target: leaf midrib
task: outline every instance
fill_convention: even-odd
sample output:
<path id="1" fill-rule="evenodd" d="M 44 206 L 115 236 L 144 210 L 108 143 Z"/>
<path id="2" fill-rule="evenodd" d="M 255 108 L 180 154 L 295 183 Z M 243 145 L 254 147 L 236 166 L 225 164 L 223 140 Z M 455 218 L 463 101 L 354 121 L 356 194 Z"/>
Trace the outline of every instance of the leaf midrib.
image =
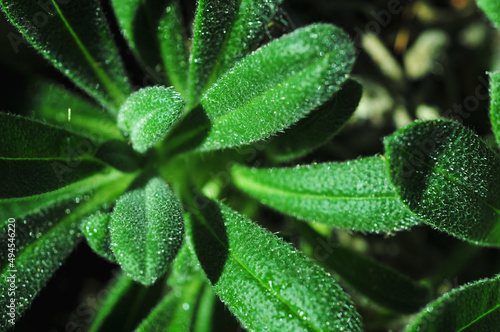
<path id="1" fill-rule="evenodd" d="M 498 309 L 500 309 L 500 304 L 497 304 L 497 305 L 481 315 L 476 318 L 472 321 L 466 325 L 462 327 L 458 330 L 455 332 L 461 332 L 466 330 L 464 329 L 466 329 L 483 318 L 490 314 L 494 311 Z"/>
<path id="2" fill-rule="evenodd" d="M 282 297 L 272 290 L 272 288 L 270 287 L 255 274 L 241 261 L 237 257 L 224 242 L 219 237 L 210 225 L 202 214 L 197 211 L 190 211 L 193 213 L 201 220 L 204 227 L 207 228 L 212 235 L 217 241 L 221 246 L 227 250 L 229 256 L 236 262 L 254 279 L 266 290 L 275 297 L 286 307 L 289 308 L 290 311 L 299 321 L 304 322 L 308 326 L 314 330 L 320 332 L 310 321 L 304 319 L 298 314 L 298 310 L 294 310 L 294 306 L 287 301 Z M 308 315 L 304 314 L 305 318 Z"/>
<path id="3" fill-rule="evenodd" d="M 273 194 L 277 196 L 285 196 L 299 199 L 322 200 L 336 201 L 345 200 L 366 201 L 389 200 L 398 200 L 397 194 L 395 192 L 392 196 L 388 196 L 385 192 L 382 196 L 364 196 L 360 195 L 350 196 L 329 196 L 322 194 L 306 193 L 291 189 L 288 191 L 275 187 L 263 184 L 260 182 L 254 181 L 248 177 L 242 175 L 240 169 L 233 173 L 233 178 L 235 182 L 240 184 L 240 188 L 245 188 L 245 192 L 251 192 L 247 189 L 253 188 L 258 193 Z"/>

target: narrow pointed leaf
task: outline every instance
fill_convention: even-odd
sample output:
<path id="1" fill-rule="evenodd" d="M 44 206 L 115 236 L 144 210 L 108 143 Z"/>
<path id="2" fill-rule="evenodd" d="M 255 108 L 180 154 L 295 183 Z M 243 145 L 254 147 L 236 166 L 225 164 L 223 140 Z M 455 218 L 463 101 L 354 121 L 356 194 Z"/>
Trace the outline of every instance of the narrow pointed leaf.
<path id="1" fill-rule="evenodd" d="M 161 64 L 161 60 L 159 50 L 158 40 L 154 37 L 157 33 L 159 21 L 162 14 L 170 0 L 143 1 L 141 0 L 112 0 L 111 2 L 123 35 L 127 41 L 131 49 L 142 64 L 152 69 Z"/>
<path id="2" fill-rule="evenodd" d="M 47 121 L 49 123 L 85 137 L 90 137 L 93 141 L 102 142 L 108 139 L 123 139 L 122 134 L 116 125 L 116 121 L 110 114 L 105 112 L 102 108 L 69 91 L 60 85 L 40 80 L 35 82 L 29 88 L 30 94 L 24 102 L 27 110 L 31 113 L 34 118 Z"/>
<path id="3" fill-rule="evenodd" d="M 135 280 L 149 286 L 164 274 L 177 253 L 183 241 L 184 225 L 180 204 L 169 186 L 158 177 L 150 180 L 145 187 L 125 193 L 117 202 L 112 215 L 110 226 L 112 249 L 118 262 L 127 274 Z"/>
<path id="4" fill-rule="evenodd" d="M 202 104 L 211 123 L 210 132 L 201 146 L 200 150 L 214 150 L 246 144 L 260 140 L 287 128 L 305 116 L 312 110 L 330 99 L 347 78 L 355 59 L 353 46 L 347 35 L 340 29 L 332 25 L 318 24 L 299 29 L 272 42 L 243 59 L 215 84 L 205 95 Z"/>
<path id="5" fill-rule="evenodd" d="M 67 0 L 63 1 L 59 0 L 41 1 L 36 4 L 27 0 L 1 0 L 1 7 L 11 21 L 35 48 L 43 54 L 53 65 L 64 73 L 91 96 L 107 107 L 111 112 L 115 112 L 128 94 L 130 90 L 119 55 L 98 0 L 74 3 Z"/>
<path id="6" fill-rule="evenodd" d="M 13 273 L 16 275 L 15 306 L 15 312 L 16 320 L 28 308 L 34 298 L 43 287 L 80 240 L 82 235 L 79 229 L 79 224 L 82 218 L 92 213 L 104 205 L 113 202 L 116 198 L 130 183 L 130 175 L 121 178 L 87 199 L 78 202 L 74 201 L 51 208 L 38 215 L 24 219 L 15 219 L 15 249 L 14 258 L 8 257 L 9 252 L 5 250 L 0 253 L 0 269 L 1 273 L 0 288 L 3 292 L 9 288 L 10 282 L 6 278 Z M 9 219 L 1 219 L 0 224 L 0 245 L 7 249 L 12 237 L 8 235 L 11 228 Z M 8 310 L 7 305 L 10 300 L 8 296 L 1 296 L 0 301 L 1 307 L 0 312 L 1 319 L 6 323 Z"/>
<path id="7" fill-rule="evenodd" d="M 288 244 L 244 217 L 225 206 L 211 201 L 205 201 L 199 211 L 193 210 L 188 223 L 188 237 L 201 265 L 219 297 L 239 320 L 246 329 L 260 331 L 267 330 L 274 331 L 338 331 L 341 326 L 347 331 L 361 331 L 361 322 L 349 298 L 329 275 Z"/>
<path id="8" fill-rule="evenodd" d="M 493 23 L 498 27 L 500 27 L 500 3 L 496 0 L 477 0 L 477 3 L 479 6 L 486 14 Z"/>
<path id="9" fill-rule="evenodd" d="M 288 215 L 310 222 L 320 222 L 328 225 L 362 231 L 377 232 L 383 232 L 403 230 L 418 224 L 418 219 L 414 218 L 411 213 L 401 202 L 387 175 L 385 161 L 380 157 L 372 157 L 347 162 L 318 164 L 291 168 L 277 168 L 263 169 L 249 168 L 237 165 L 232 168 L 232 175 L 234 182 L 237 187 L 262 203 Z"/>
<path id="10" fill-rule="evenodd" d="M 112 262 L 116 261 L 114 254 L 111 248 L 111 239 L 109 229 L 109 224 L 111 220 L 111 214 L 105 213 L 97 212 L 84 220 L 81 226 L 81 230 L 85 237 L 89 246 L 98 254 L 108 260 Z"/>
<path id="11" fill-rule="evenodd" d="M 189 57 L 187 47 L 187 39 L 182 20 L 182 13 L 178 0 L 171 0 L 164 11 L 159 23 L 158 36 L 161 54 L 165 71 L 168 79 L 176 89 L 184 96 L 186 95 L 189 65 Z"/>
<path id="12" fill-rule="evenodd" d="M 342 127 L 352 115 L 357 107 L 361 98 L 362 90 L 361 85 L 352 80 L 348 80 L 336 94 L 328 101 L 310 114 L 276 137 L 271 138 L 270 142 L 266 148 L 271 158 L 281 162 L 300 157 L 310 152 L 319 147 L 331 139 Z"/>
<path id="13" fill-rule="evenodd" d="M 120 273 L 109 287 L 105 291 L 105 295 L 102 299 L 95 317 L 88 329 L 89 332 L 126 331 L 132 331 L 161 299 L 164 287 L 163 283 L 158 282 L 150 286 L 146 286 L 135 282 L 123 273 Z"/>
<path id="14" fill-rule="evenodd" d="M 227 34 L 231 27 L 237 9 L 238 1 L 234 0 L 199 0 L 195 18 L 191 57 L 190 62 L 188 82 L 188 105 L 193 106 L 198 103 L 214 69 L 219 55 Z"/>
<path id="15" fill-rule="evenodd" d="M 458 123 L 449 121 L 424 121 L 411 124 L 385 139 L 385 145 L 391 179 L 402 201 L 417 215 L 427 223 L 458 238 L 478 244 L 500 246 L 500 227 L 499 223 L 500 207 L 500 158 L 476 134 Z"/>
<path id="16" fill-rule="evenodd" d="M 309 246 L 310 255 L 326 268 L 330 268 L 334 272 L 346 283 L 361 294 L 375 303 L 398 312 L 409 313 L 417 311 L 431 301 L 431 291 L 429 287 L 417 282 L 393 269 L 359 253 L 354 251 L 318 234 L 305 224 L 299 224 L 300 234 L 306 241 Z"/>
<path id="17" fill-rule="evenodd" d="M 482 280 L 462 286 L 447 293 L 428 305 L 409 325 L 403 332 L 460 332 L 471 331 L 469 332 L 493 331 L 497 330 L 500 325 L 500 277 L 496 276 L 495 278 Z"/>
<path id="18" fill-rule="evenodd" d="M 498 71 L 490 74 L 490 95 L 491 99 L 490 108 L 490 116 L 493 129 L 497 142 L 500 144 L 500 72 Z"/>
<path id="19" fill-rule="evenodd" d="M 35 195 L 51 191 L 80 180 L 104 169 L 106 165 L 91 156 L 96 152 L 97 143 L 89 139 L 30 119 L 4 113 L 0 114 L 0 167 L 5 172 L 0 181 L 0 199 L 21 197 Z"/>
<path id="20" fill-rule="evenodd" d="M 184 107 L 184 102 L 180 94 L 172 88 L 168 88 L 157 86 L 144 88 L 132 94 L 125 102 L 120 109 L 118 117 L 118 124 L 119 128 L 129 135 L 135 150 L 139 152 L 144 152 L 166 136 L 168 132 L 179 117 Z"/>

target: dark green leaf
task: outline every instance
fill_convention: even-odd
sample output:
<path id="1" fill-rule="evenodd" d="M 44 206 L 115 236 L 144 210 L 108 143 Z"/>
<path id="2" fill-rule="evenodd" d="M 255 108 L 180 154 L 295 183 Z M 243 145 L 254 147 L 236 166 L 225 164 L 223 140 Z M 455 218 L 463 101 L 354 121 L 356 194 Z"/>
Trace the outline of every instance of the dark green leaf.
<path id="1" fill-rule="evenodd" d="M 275 160 L 281 162 L 300 157 L 319 147 L 331 139 L 341 128 L 352 115 L 356 109 L 361 98 L 362 90 L 361 85 L 352 80 L 348 80 L 336 94 L 327 102 L 314 111 L 278 136 L 271 139 L 266 149 L 270 157 Z"/>
<path id="2" fill-rule="evenodd" d="M 498 27 L 500 27 L 500 2 L 497 1 L 499 0 L 477 0 L 477 2 L 479 6 L 487 15 L 492 22 Z"/>
<path id="3" fill-rule="evenodd" d="M 349 298 L 331 277 L 323 270 L 311 262 L 290 245 L 254 223 L 223 205 L 197 197 L 200 211 L 192 210 L 188 225 L 188 242 L 195 252 L 202 267 L 220 298 L 247 329 L 259 331 L 338 331 L 340 327 L 348 331 L 361 331 L 361 322 Z"/>
<path id="4" fill-rule="evenodd" d="M 166 73 L 169 80 L 176 89 L 184 96 L 186 96 L 189 62 L 189 57 L 187 47 L 187 41 L 182 20 L 182 13 L 178 0 L 171 0 L 168 5 L 161 18 L 159 24 L 158 36 L 162 58 Z"/>
<path id="5" fill-rule="evenodd" d="M 367 298 L 380 305 L 398 312 L 409 313 L 415 312 L 431 300 L 431 291 L 429 287 L 415 281 L 393 269 L 359 253 L 354 251 L 318 234 L 307 225 L 298 223 L 300 234 L 309 246 L 307 250 L 313 258 L 326 268 L 330 268 L 345 282 Z"/>
<path id="6" fill-rule="evenodd" d="M 115 168 L 124 172 L 134 172 L 138 170 L 143 163 L 143 161 L 138 153 L 134 151 L 130 145 L 126 142 L 121 140 L 109 140 L 101 145 L 95 154 L 95 157 L 105 162 Z"/>
<path id="7" fill-rule="evenodd" d="M 117 202 L 113 212 L 110 227 L 112 246 L 116 259 L 127 274 L 135 280 L 149 286 L 164 274 L 177 253 L 183 241 L 184 225 L 180 204 L 169 186 L 161 178 L 152 178 L 145 187 L 125 193 Z"/>
<path id="8" fill-rule="evenodd" d="M 414 320 L 404 331 L 409 332 L 473 332 L 496 331 L 500 325 L 500 277 L 496 276 L 495 278 L 482 280 L 462 286 L 447 293 L 428 305 Z"/>
<path id="9" fill-rule="evenodd" d="M 236 186 L 261 202 L 281 212 L 309 222 L 319 222 L 334 226 L 356 230 L 374 232 L 385 232 L 403 230 L 419 223 L 401 202 L 388 177 L 384 160 L 380 157 L 372 157 L 352 161 L 337 163 L 327 163 L 284 168 L 256 169 L 235 165 L 232 170 L 232 176 Z"/>
<path id="10" fill-rule="evenodd" d="M 109 224 L 111 220 L 111 214 L 105 213 L 97 212 L 84 220 L 81 226 L 81 229 L 84 235 L 87 240 L 88 245 L 98 254 L 103 257 L 112 262 L 116 262 L 113 252 L 111 248 L 111 239 L 109 229 Z"/>
<path id="11" fill-rule="evenodd" d="M 347 78 L 355 59 L 354 48 L 347 35 L 340 29 L 332 25 L 318 24 L 299 29 L 272 42 L 243 59 L 215 84 L 205 95 L 202 104 L 211 123 L 210 131 L 200 150 L 211 150 L 237 146 L 263 139 L 290 126 L 305 116 L 312 110 L 330 99 Z"/>
<path id="12" fill-rule="evenodd" d="M 99 304 L 99 309 L 95 318 L 88 329 L 89 332 L 128 331 L 132 331 L 152 309 L 164 294 L 163 290 L 164 286 L 163 282 L 158 282 L 150 286 L 146 286 L 135 282 L 124 274 L 119 274 L 109 288 L 105 290 L 104 296 Z"/>
<path id="13" fill-rule="evenodd" d="M 490 92 L 491 96 L 490 111 L 490 116 L 493 129 L 497 141 L 500 145 L 500 72 L 498 71 L 490 74 Z"/>
<path id="14" fill-rule="evenodd" d="M 27 309 L 34 298 L 63 261 L 70 253 L 81 238 L 79 227 L 80 220 L 103 206 L 114 201 L 130 182 L 131 176 L 127 175 L 113 182 L 94 195 L 78 202 L 74 201 L 51 208 L 38 215 L 24 219 L 15 219 L 15 223 L 11 223 L 8 218 L 0 220 L 0 245 L 6 249 L 0 252 L 0 266 L 1 272 L 0 289 L 8 290 L 10 282 L 5 278 L 14 273 L 16 278 L 16 286 L 15 295 L 9 298 L 7 292 L 3 292 L 0 298 L 1 310 L 0 308 L 2 322 L 7 322 L 8 304 L 13 297 L 16 301 L 15 308 L 16 320 Z M 14 259 L 10 262 L 7 249 L 12 237 L 9 224 L 15 224 L 15 248 Z"/>
<path id="15" fill-rule="evenodd" d="M 103 104 L 111 111 L 115 112 L 129 93 L 130 89 L 119 55 L 100 5 L 98 1 L 78 2 L 74 3 L 67 0 L 59 0 L 41 1 L 36 3 L 26 0 L 1 0 L 2 8 L 12 22 L 36 49 L 40 51 L 53 65 L 69 77 L 90 95 Z"/>
<path id="16" fill-rule="evenodd" d="M 479 244 L 500 246 L 500 226 L 499 222 L 500 202 L 500 161 L 498 155 L 488 148 L 484 142 L 470 130 L 455 122 L 447 121 L 424 121 L 411 124 L 385 139 L 385 145 L 391 179 L 404 203 L 428 224 L 464 240 Z"/>
<path id="17" fill-rule="evenodd" d="M 28 111 L 36 118 L 40 120 L 45 120 L 52 124 L 85 137 L 90 137 L 93 141 L 102 142 L 108 139 L 123 139 L 123 135 L 116 125 L 114 118 L 99 107 L 75 94 L 70 92 L 62 86 L 45 81 L 39 80 L 29 86 L 30 95 L 25 98 L 24 102 Z"/>
<path id="18" fill-rule="evenodd" d="M 160 18 L 170 0 L 112 0 L 111 2 L 123 35 L 127 41 L 131 49 L 142 64 L 152 70 L 157 66 L 161 64 L 161 59 L 159 55 L 159 49 L 158 40 L 154 37 L 157 33 Z"/>
<path id="19" fill-rule="evenodd" d="M 144 152 L 166 136 L 166 135 L 182 112 L 184 106 L 184 102 L 180 94 L 172 88 L 158 87 L 147 87 L 133 93 L 125 102 L 120 109 L 118 117 L 118 124 L 119 128 L 129 135 L 135 150 L 139 152 Z"/>

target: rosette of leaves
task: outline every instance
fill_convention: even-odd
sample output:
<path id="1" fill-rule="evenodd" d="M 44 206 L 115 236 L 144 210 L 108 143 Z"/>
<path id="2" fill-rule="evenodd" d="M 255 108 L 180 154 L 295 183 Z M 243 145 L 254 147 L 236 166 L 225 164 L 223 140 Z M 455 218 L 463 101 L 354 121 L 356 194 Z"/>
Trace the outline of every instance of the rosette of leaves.
<path id="1" fill-rule="evenodd" d="M 1 303 L 2 330 L 13 326 L 64 260 L 83 239 L 97 254 L 121 267 L 123 273 L 110 290 L 90 330 L 184 331 L 191 329 L 201 331 L 218 330 L 213 317 L 221 300 L 245 329 L 277 331 L 307 330 L 314 331 L 361 330 L 360 318 L 349 297 L 331 275 L 279 237 L 220 202 L 225 196 L 224 185 L 212 181 L 211 173 L 221 170 L 221 155 L 228 166 L 237 148 L 277 136 L 276 147 L 287 146 L 278 160 L 286 160 L 306 154 L 330 139 L 355 110 L 360 97 L 360 85 L 348 78 L 356 57 L 352 41 L 341 29 L 329 24 L 315 24 L 288 31 L 269 41 L 269 28 L 281 11 L 281 0 L 199 0 L 190 39 L 178 1 L 111 1 L 112 13 L 106 13 L 99 1 L 75 2 L 57 0 L 42 2 L 0 0 L 4 14 L 34 48 L 84 92 L 78 96 L 59 84 L 37 79 L 29 101 L 33 110 L 31 117 L 0 112 L 0 204 L 2 247 L 7 248 L 10 219 L 16 221 L 15 256 L 1 250 Z M 113 15 L 134 57 L 146 72 L 157 71 L 155 86 L 137 86 L 129 79 L 108 21 Z M 11 311 L 7 276 L 17 270 L 16 304 Z M 298 136 L 316 133 L 306 144 Z"/>

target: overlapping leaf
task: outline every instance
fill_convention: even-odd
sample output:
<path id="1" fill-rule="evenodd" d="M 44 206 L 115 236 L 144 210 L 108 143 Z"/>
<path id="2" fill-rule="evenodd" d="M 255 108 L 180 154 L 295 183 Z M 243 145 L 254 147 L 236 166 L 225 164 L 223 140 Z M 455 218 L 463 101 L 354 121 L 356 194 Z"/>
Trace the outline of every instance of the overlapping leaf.
<path id="1" fill-rule="evenodd" d="M 458 238 L 478 244 L 500 246 L 500 171 L 500 158 L 472 131 L 455 122 L 447 121 L 424 121 L 411 124 L 385 139 L 385 144 L 391 178 L 401 199 L 411 210 L 429 224 Z"/>
<path id="2" fill-rule="evenodd" d="M 130 90 L 119 55 L 100 5 L 98 1 L 80 2 L 60 1 L 41 1 L 35 4 L 31 1 L 25 0 L 1 0 L 1 6 L 7 16 L 34 47 L 38 50 L 59 69 L 90 95 L 103 104 L 112 112 L 116 112 Z"/>
<path id="3" fill-rule="evenodd" d="M 380 157 L 371 157 L 348 162 L 316 164 L 291 168 L 274 168 L 266 169 L 248 168 L 241 166 L 234 166 L 232 170 L 232 177 L 236 186 L 261 202 L 281 212 L 309 222 L 319 222 L 334 226 L 356 230 L 374 232 L 385 232 L 406 229 L 419 222 L 401 202 L 388 177 L 384 160 Z"/>
<path id="4" fill-rule="evenodd" d="M 362 90 L 361 85 L 352 80 L 348 80 L 336 94 L 327 102 L 288 129 L 278 136 L 272 138 L 266 148 L 271 158 L 277 161 L 285 161 L 300 157 L 321 146 L 332 138 L 351 116 L 357 107 L 361 97 Z"/>
<path id="5" fill-rule="evenodd" d="M 258 44 L 267 25 L 273 18 L 282 0 L 265 1 L 261 0 L 243 0 L 239 1 L 233 0 L 216 1 L 212 0 L 199 0 L 195 23 L 188 83 L 189 89 L 189 99 L 191 107 L 196 105 L 205 89 L 209 87 L 218 77 L 231 67 L 237 61 L 243 57 Z"/>
<path id="6" fill-rule="evenodd" d="M 180 94 L 173 89 L 158 86 L 144 88 L 130 95 L 120 109 L 118 117 L 118 124 L 119 128 L 129 135 L 135 150 L 139 152 L 144 152 L 166 136 L 166 135 L 180 115 L 184 106 L 184 102 Z"/>
<path id="7" fill-rule="evenodd" d="M 494 134 L 498 143 L 500 144 L 500 72 L 498 71 L 490 74 L 490 91 L 491 96 L 490 111 L 490 116 Z"/>
<path id="8" fill-rule="evenodd" d="M 89 176 L 105 168 L 103 163 L 92 157 L 97 148 L 97 143 L 87 138 L 22 117 L 0 113 L 0 130 L 3 134 L 0 138 L 0 168 L 4 172 L 0 182 L 0 199 L 22 197 L 40 194 L 57 189 Z"/>
<path id="9" fill-rule="evenodd" d="M 424 309 L 404 331 L 407 332 L 438 332 L 493 331 L 497 330 L 500 325 L 500 277 L 496 276 L 495 278 L 482 280 L 462 286 L 447 293 L 430 304 Z"/>
<path id="10" fill-rule="evenodd" d="M 116 260 L 113 252 L 111 248 L 111 238 L 109 230 L 109 226 L 111 219 L 111 214 L 98 212 L 85 219 L 81 226 L 82 232 L 86 239 L 88 244 L 96 253 L 110 261 L 115 262 Z"/>
<path id="11" fill-rule="evenodd" d="M 361 331 L 359 317 L 347 295 L 325 271 L 315 265 L 288 244 L 227 207 L 208 200 L 198 199 L 200 211 L 192 210 L 188 225 L 188 237 L 201 265 L 220 298 L 247 329 L 255 330 L 290 331 L 306 330 L 311 331 L 337 331 L 341 328 L 350 331 Z"/>
<path id="12" fill-rule="evenodd" d="M 113 251 L 117 261 L 129 276 L 145 285 L 149 285 L 153 283 L 164 274 L 180 248 L 183 241 L 184 231 L 184 223 L 180 204 L 169 186 L 161 178 L 152 178 L 145 187 L 125 193 L 117 202 L 111 217 L 110 230 Z"/>
<path id="13" fill-rule="evenodd" d="M 479 6 L 487 15 L 494 24 L 498 27 L 500 27 L 500 3 L 496 0 L 477 0 L 477 2 Z"/>

